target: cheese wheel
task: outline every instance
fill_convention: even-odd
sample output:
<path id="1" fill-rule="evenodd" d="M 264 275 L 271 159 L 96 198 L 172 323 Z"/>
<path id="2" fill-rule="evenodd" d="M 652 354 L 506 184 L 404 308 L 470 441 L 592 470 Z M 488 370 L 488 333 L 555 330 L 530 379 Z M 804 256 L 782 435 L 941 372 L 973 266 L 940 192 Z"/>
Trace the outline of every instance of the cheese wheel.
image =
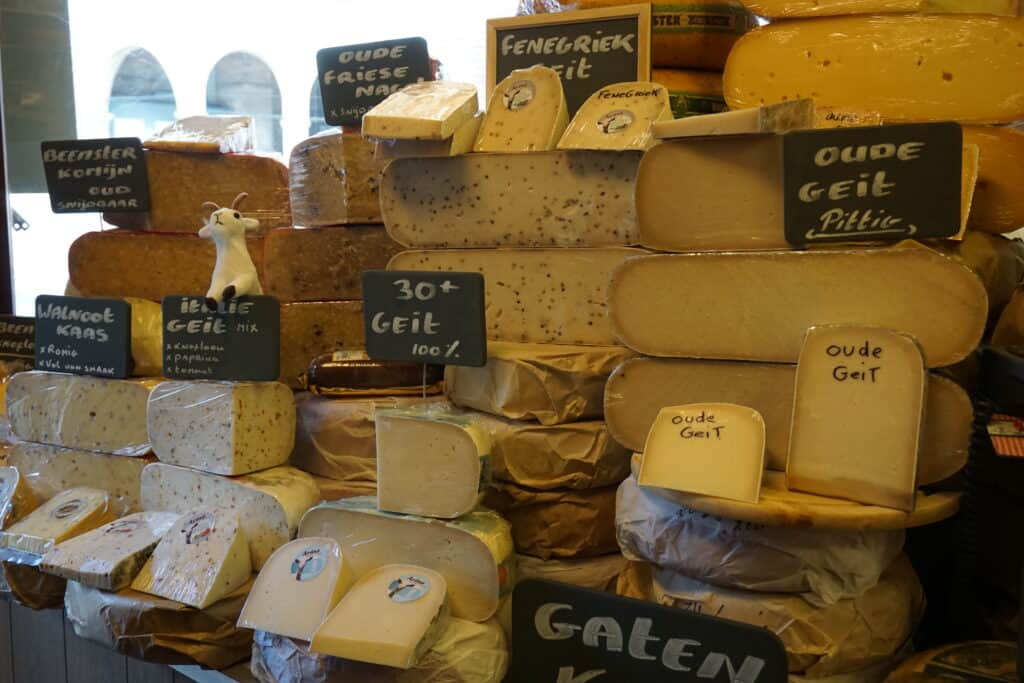
<path id="1" fill-rule="evenodd" d="M 668 91 L 670 103 L 673 114 L 676 118 L 722 112 L 727 109 L 722 90 L 722 74 L 718 72 L 675 69 L 656 68 L 652 70 L 651 80 L 665 87 Z"/>
<path id="2" fill-rule="evenodd" d="M 976 185 L 968 223 L 970 229 L 996 233 L 1012 232 L 1024 226 L 1024 194 L 1020 189 L 1024 184 L 1024 131 L 1009 127 L 964 126 L 963 131 L 965 144 L 973 144 L 979 147 L 981 154 L 978 180 Z"/>
<path id="3" fill-rule="evenodd" d="M 747 7 L 756 14 L 774 19 L 800 17 L 849 15 L 915 12 L 993 14 L 1011 16 L 1016 16 L 1018 8 L 1018 0 L 802 0 L 743 0 Z"/>

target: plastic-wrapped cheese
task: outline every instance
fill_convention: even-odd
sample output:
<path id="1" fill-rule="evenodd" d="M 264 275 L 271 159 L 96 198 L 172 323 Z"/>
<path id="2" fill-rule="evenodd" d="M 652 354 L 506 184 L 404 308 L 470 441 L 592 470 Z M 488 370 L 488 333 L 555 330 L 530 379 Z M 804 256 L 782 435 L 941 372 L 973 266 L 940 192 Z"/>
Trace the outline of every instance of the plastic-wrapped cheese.
<path id="1" fill-rule="evenodd" d="M 667 88 L 672 113 L 675 118 L 680 118 L 721 112 L 727 110 L 722 90 L 722 76 L 719 72 L 673 69 L 656 68 L 652 70 L 651 80 Z"/>
<path id="2" fill-rule="evenodd" d="M 225 509 L 199 507 L 177 520 L 156 547 L 152 555 L 131 584 L 132 589 L 170 599 L 200 609 L 204 608 L 226 597 L 249 581 L 252 570 L 248 545 L 236 511 Z"/>
<path id="3" fill-rule="evenodd" d="M 474 116 L 479 108 L 475 85 L 439 80 L 421 82 L 408 85 L 395 92 L 363 115 L 362 122 L 362 135 L 371 138 L 418 140 L 442 140 L 452 137 L 458 128 Z"/>
<path id="4" fill-rule="evenodd" d="M 512 70 L 492 91 L 473 151 L 478 152 L 520 152 L 553 150 L 569 122 L 568 110 L 560 77 L 553 69 L 540 65 L 528 68 Z"/>
<path id="5" fill-rule="evenodd" d="M 656 143 L 651 130 L 654 123 L 673 118 L 667 89 L 659 84 L 648 82 L 625 82 L 605 86 L 589 96 L 576 113 L 558 142 L 558 149 L 576 149 L 647 150 Z"/>
<path id="6" fill-rule="evenodd" d="M 358 132 L 328 130 L 301 142 L 293 148 L 290 158 L 290 197 L 294 224 L 307 227 L 381 222 L 378 188 L 379 174 L 387 162 L 374 159 L 373 143 L 363 138 Z"/>
<path id="7" fill-rule="evenodd" d="M 295 429 L 295 410 L 292 392 L 286 385 L 276 382 L 240 382 L 168 381 L 159 384 L 148 397 L 147 425 L 155 454 L 162 462 L 189 467 L 211 473 L 229 475 L 244 474 L 277 466 L 286 463 L 294 445 Z"/>
<path id="8" fill-rule="evenodd" d="M 219 116 L 206 115 L 187 117 L 176 121 L 146 140 L 144 146 L 148 149 L 196 153 L 219 154 L 251 152 L 254 148 L 255 126 L 251 116 Z"/>
<path id="9" fill-rule="evenodd" d="M 9 381 L 6 392 L 7 414 L 14 434 L 20 439 L 57 446 L 122 455 L 140 455 L 151 451 L 146 428 L 146 402 L 157 380 L 119 380 L 41 371 L 16 373 Z"/>
<path id="10" fill-rule="evenodd" d="M 260 569 L 275 550 L 293 537 L 301 516 L 319 501 L 319 492 L 310 475 L 290 467 L 278 467 L 239 477 L 225 477 L 162 463 L 152 463 L 143 471 L 141 487 L 142 502 L 144 510 L 163 510 L 185 514 L 200 506 L 219 507 L 237 512 L 242 530 L 249 543 L 253 568 Z"/>
<path id="11" fill-rule="evenodd" d="M 23 480 L 17 468 L 4 466 L 0 468 L 0 530 L 17 521 L 36 508 L 38 504 L 35 494 Z"/>
<path id="12" fill-rule="evenodd" d="M 102 525 L 111 520 L 113 516 L 108 493 L 101 490 L 82 487 L 65 490 L 52 498 L 0 533 L 0 547 L 41 555 L 45 554 L 56 544 Z"/>
<path id="13" fill-rule="evenodd" d="M 626 558 L 619 553 L 579 559 L 542 559 L 524 555 L 519 558 L 517 569 L 518 580 L 536 579 L 547 580 L 601 591 L 613 590 L 618 576 L 625 567 L 627 562 Z"/>
<path id="14" fill-rule="evenodd" d="M 799 17 L 849 15 L 917 12 L 942 12 L 984 14 L 995 14 L 1013 16 L 1017 14 L 1018 0 L 832 0 L 824 3 L 819 0 L 744 0 L 745 4 L 756 14 L 777 19 Z"/>
<path id="15" fill-rule="evenodd" d="M 1012 232 L 1024 226 L 1024 201 L 1019 190 L 1024 180 L 1024 164 L 1020 163 L 1024 155 L 1024 131 L 1011 127 L 979 126 L 964 126 L 963 131 L 964 143 L 978 145 L 981 154 L 978 180 L 972 202 L 968 225 L 969 229 L 997 233 Z"/>
<path id="16" fill-rule="evenodd" d="M 129 515 L 60 543 L 43 557 L 41 568 L 44 572 L 108 591 L 116 591 L 127 587 L 139 572 L 157 544 L 179 519 L 179 514 L 163 512 L 141 512 Z"/>
<path id="17" fill-rule="evenodd" d="M 323 503 L 310 510 L 303 518 L 299 530 L 300 537 L 323 536 L 337 541 L 355 576 L 361 576 L 378 567 L 393 563 L 415 564 L 438 572 L 445 577 L 450 595 L 452 616 L 473 621 L 484 621 L 495 613 L 501 596 L 510 590 L 513 582 L 514 560 L 512 539 L 509 523 L 490 510 L 478 509 L 456 520 L 444 521 L 378 511 L 374 497 L 360 497 Z"/>
<path id="18" fill-rule="evenodd" d="M 280 312 L 280 381 L 293 388 L 301 388 L 300 376 L 305 372 L 314 358 L 341 349 L 360 349 L 365 346 L 362 301 L 325 301 L 282 304 Z"/>

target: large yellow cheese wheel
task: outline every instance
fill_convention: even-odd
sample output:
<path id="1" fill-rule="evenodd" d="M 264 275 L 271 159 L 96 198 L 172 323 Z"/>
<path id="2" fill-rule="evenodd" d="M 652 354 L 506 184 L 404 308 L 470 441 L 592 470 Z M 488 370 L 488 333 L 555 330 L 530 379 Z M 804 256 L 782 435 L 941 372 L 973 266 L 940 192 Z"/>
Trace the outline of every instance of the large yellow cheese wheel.
<path id="1" fill-rule="evenodd" d="M 968 223 L 970 229 L 1003 234 L 1024 227 L 1024 131 L 1013 128 L 986 126 L 964 126 L 964 143 L 978 145 L 980 152 L 979 178 L 976 185 Z M 1021 88 L 1024 89 L 1024 72 L 1021 76 Z"/>
<path id="2" fill-rule="evenodd" d="M 993 14 L 1008 16 L 1016 16 L 1018 9 L 1019 0 L 744 0 L 745 5 L 753 12 L 759 15 L 772 18 L 782 18 L 886 13 L 917 12 Z"/>
<path id="3" fill-rule="evenodd" d="M 1024 21 L 1014 18 L 967 15 L 872 15 L 778 22 L 752 31 L 738 41 L 728 59 L 724 76 L 724 93 L 730 109 L 752 107 L 805 97 L 815 98 L 819 109 L 857 115 L 877 114 L 886 122 L 955 120 L 976 123 L 1002 123 L 1024 118 Z"/>
<path id="4" fill-rule="evenodd" d="M 668 91 L 674 117 L 679 118 L 687 116 L 716 113 L 726 110 L 726 106 L 722 91 L 722 76 L 720 72 L 654 68 L 652 72 L 651 80 L 665 87 Z"/>

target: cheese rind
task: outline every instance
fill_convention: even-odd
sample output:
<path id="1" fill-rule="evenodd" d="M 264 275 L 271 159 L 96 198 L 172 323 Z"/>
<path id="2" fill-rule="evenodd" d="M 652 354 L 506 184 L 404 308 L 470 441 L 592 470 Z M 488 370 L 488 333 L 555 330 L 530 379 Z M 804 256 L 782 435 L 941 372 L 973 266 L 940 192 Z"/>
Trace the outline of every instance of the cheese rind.
<path id="1" fill-rule="evenodd" d="M 388 234 L 404 246 L 458 248 L 505 246 L 529 247 L 568 246 L 574 247 L 628 245 L 638 241 L 633 193 L 641 154 L 635 151 L 553 151 L 517 154 L 472 155 L 447 158 L 401 159 L 392 162 L 384 172 L 381 188 L 381 206 Z"/>
<path id="2" fill-rule="evenodd" d="M 554 149 L 568 123 L 568 109 L 560 77 L 552 68 L 538 65 L 525 69 L 514 69 L 496 86 L 490 96 L 486 112 L 473 148 L 473 152 L 528 152 Z"/>
<path id="3" fill-rule="evenodd" d="M 302 388 L 300 377 L 308 368 L 313 359 L 320 355 L 342 349 L 362 349 L 365 345 L 362 301 L 325 301 L 282 304 L 280 312 L 280 381 L 295 389 Z"/>
<path id="4" fill-rule="evenodd" d="M 60 542 L 91 530 L 110 521 L 113 517 L 108 494 L 103 490 L 80 487 L 61 492 L 0 533 L 0 547 L 8 548 L 38 555 L 43 555 Z"/>
<path id="5" fill-rule="evenodd" d="M 200 506 L 217 506 L 237 512 L 243 532 L 249 543 L 253 568 L 260 569 L 274 551 L 293 537 L 301 516 L 319 501 L 319 492 L 312 478 L 307 474 L 289 467 L 278 467 L 247 475 L 229 478 L 163 463 L 152 463 L 143 470 L 141 486 L 142 505 L 145 510 L 164 510 L 185 514 Z"/>
<path id="6" fill-rule="evenodd" d="M 60 543 L 43 557 L 41 568 L 43 572 L 108 591 L 117 591 L 128 586 L 139 572 L 157 544 L 179 519 L 179 514 L 153 511 L 132 514 Z"/>
<path id="7" fill-rule="evenodd" d="M 416 140 L 442 140 L 451 138 L 459 127 L 473 117 L 479 109 L 475 85 L 440 80 L 420 82 L 408 85 L 393 93 L 366 113 L 362 119 L 362 136 L 373 138 Z"/>
<path id="8" fill-rule="evenodd" d="M 159 303 L 131 297 L 124 297 L 131 307 L 131 335 L 132 375 L 144 377 L 160 376 L 162 372 L 162 309 Z"/>
<path id="9" fill-rule="evenodd" d="M 608 85 L 598 90 L 587 98 L 576 113 L 558 142 L 558 149 L 601 150 L 647 150 L 656 143 L 652 133 L 652 126 L 657 122 L 671 119 L 673 115 L 667 89 L 659 84 L 648 82 L 626 82 Z"/>
<path id="10" fill-rule="evenodd" d="M 722 82 L 721 73 L 691 70 L 654 68 L 651 73 L 651 80 L 663 86 L 667 89 L 673 117 L 679 118 L 716 113 L 727 110 L 722 91 Z"/>
<path id="11" fill-rule="evenodd" d="M 205 115 L 188 117 L 178 120 L 166 127 L 144 142 L 144 148 L 168 151 L 215 154 L 239 153 L 251 152 L 254 147 L 255 127 L 251 116 L 219 116 Z"/>
<path id="12" fill-rule="evenodd" d="M 987 297 L 981 282 L 969 269 L 931 250 L 918 248 L 659 255 L 627 260 L 614 272 L 610 289 L 611 326 L 623 343 L 639 352 L 656 356 L 795 362 L 807 327 L 818 324 L 858 324 L 901 330 L 915 337 L 922 346 L 928 367 L 948 366 L 964 358 L 980 341 L 987 316 Z M 686 312 L 682 318 L 665 317 L 673 311 Z"/>
<path id="13" fill-rule="evenodd" d="M 374 159 L 374 144 L 356 132 L 328 130 L 301 142 L 293 148 L 290 157 L 289 189 L 294 225 L 310 227 L 360 223 L 380 223 L 381 219 L 378 192 L 379 175 L 387 162 Z"/>
<path id="14" fill-rule="evenodd" d="M 0 530 L 19 520 L 38 506 L 35 494 L 22 479 L 20 473 L 16 467 L 2 466 L 0 470 Z"/>
<path id="15" fill-rule="evenodd" d="M 597 249 L 504 249 L 444 251 L 409 251 L 398 254 L 388 265 L 388 270 L 409 270 L 479 272 L 484 275 L 488 338 L 503 341 L 558 344 L 611 345 L 615 343 L 607 312 L 606 296 L 612 271 L 632 257 L 646 254 L 642 250 L 623 248 Z"/>
<path id="16" fill-rule="evenodd" d="M 1024 68 L 1024 52 L 1017 46 L 1024 41 L 1024 25 L 1015 17 L 989 17 L 978 15 L 882 15 L 823 18 L 819 20 L 773 24 L 753 30 L 737 42 L 724 69 L 724 94 L 731 110 L 812 96 L 820 109 L 855 114 L 878 114 L 885 122 L 950 120 L 976 123 L 1007 123 L 1024 117 L 1024 96 L 1018 84 Z"/>
<path id="17" fill-rule="evenodd" d="M 156 456 L 163 462 L 184 466 L 210 473 L 228 475 L 246 474 L 286 463 L 294 445 L 296 419 L 293 395 L 289 387 L 277 382 L 166 381 L 159 384 L 150 394 L 147 412 L 147 426 Z"/>
<path id="18" fill-rule="evenodd" d="M 151 450 L 145 426 L 147 401 L 158 380 L 118 380 L 43 371 L 19 372 L 8 381 L 6 395 L 7 414 L 14 434 L 22 440 L 70 448 L 122 455 L 143 455 Z"/>
<path id="19" fill-rule="evenodd" d="M 850 15 L 918 12 L 941 12 L 1004 15 L 1014 17 L 1017 13 L 1018 0 L 842 0 L 838 2 L 821 2 L 817 0 L 743 0 L 749 9 L 760 16 L 777 19 L 801 17 Z"/>
<path id="20" fill-rule="evenodd" d="M 1012 232 L 1024 226 L 1024 198 L 1018 190 L 1024 183 L 1024 164 L 1020 163 L 1024 155 L 1024 132 L 1012 127 L 1000 127 L 964 126 L 963 131 L 965 144 L 978 145 L 980 152 L 979 177 L 974 193 L 968 225 L 969 229 L 997 233 Z"/>

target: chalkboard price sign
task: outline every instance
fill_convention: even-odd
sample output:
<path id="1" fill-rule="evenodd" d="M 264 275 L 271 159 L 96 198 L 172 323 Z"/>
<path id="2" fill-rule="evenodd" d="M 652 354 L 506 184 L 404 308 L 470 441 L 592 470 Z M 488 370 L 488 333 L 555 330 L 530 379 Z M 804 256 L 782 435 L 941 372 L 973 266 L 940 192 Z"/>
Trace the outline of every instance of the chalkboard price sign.
<path id="1" fill-rule="evenodd" d="M 858 241 L 891 241 L 951 237 L 960 233 L 962 218 L 961 210 L 963 149 L 961 127 L 954 122 L 794 131 L 787 133 L 783 140 L 785 237 L 790 244 L 800 245 Z"/>
<path id="2" fill-rule="evenodd" d="M 317 54 L 320 89 L 326 124 L 338 126 L 359 126 L 364 114 L 396 91 L 409 84 L 434 79 L 426 42 L 422 37 L 409 38 L 322 49 Z"/>
<path id="3" fill-rule="evenodd" d="M 709 683 L 787 683 L 788 668 L 785 650 L 779 638 L 767 629 L 606 593 L 538 579 L 528 579 L 515 586 L 512 604 L 512 656 L 509 683 L 572 683 L 576 682 L 621 683 L 628 681 L 650 683 L 678 683 L 687 681 Z"/>
<path id="4" fill-rule="evenodd" d="M 488 20 L 488 46 L 487 87 L 489 95 L 498 83 L 516 69 L 526 68 L 540 64 L 554 69 L 561 76 L 570 118 L 591 94 L 608 84 L 631 81 L 649 81 L 650 75 L 651 4 L 646 3 L 619 7 L 574 11 L 546 15 L 524 16 Z"/>
<path id="5" fill-rule="evenodd" d="M 89 298 L 40 295 L 36 300 L 35 345 L 35 369 L 112 378 L 127 378 L 131 372 L 131 306 L 122 299 Z"/>
<path id="6" fill-rule="evenodd" d="M 139 138 L 111 138 L 103 139 L 48 141 L 41 143 L 43 164 L 53 213 L 79 213 L 112 211 L 123 212 L 141 212 L 149 210 L 149 192 L 144 153 Z"/>
<path id="7" fill-rule="evenodd" d="M 280 305 L 276 298 L 269 296 L 248 296 L 221 303 L 217 311 L 208 311 L 203 296 L 174 295 L 163 298 L 163 373 L 167 378 L 199 380 L 274 381 L 279 377 Z"/>
<path id="8" fill-rule="evenodd" d="M 21 359 L 34 360 L 35 323 L 35 319 L 31 317 L 21 317 L 6 315 L 0 315 L 0 359 L 6 360 Z"/>
<path id="9" fill-rule="evenodd" d="M 419 271 L 365 271 L 362 275 L 362 289 L 364 297 L 364 320 L 367 353 L 372 359 L 480 367 L 486 364 L 486 343 L 483 275 L 476 273 L 431 272 Z"/>

